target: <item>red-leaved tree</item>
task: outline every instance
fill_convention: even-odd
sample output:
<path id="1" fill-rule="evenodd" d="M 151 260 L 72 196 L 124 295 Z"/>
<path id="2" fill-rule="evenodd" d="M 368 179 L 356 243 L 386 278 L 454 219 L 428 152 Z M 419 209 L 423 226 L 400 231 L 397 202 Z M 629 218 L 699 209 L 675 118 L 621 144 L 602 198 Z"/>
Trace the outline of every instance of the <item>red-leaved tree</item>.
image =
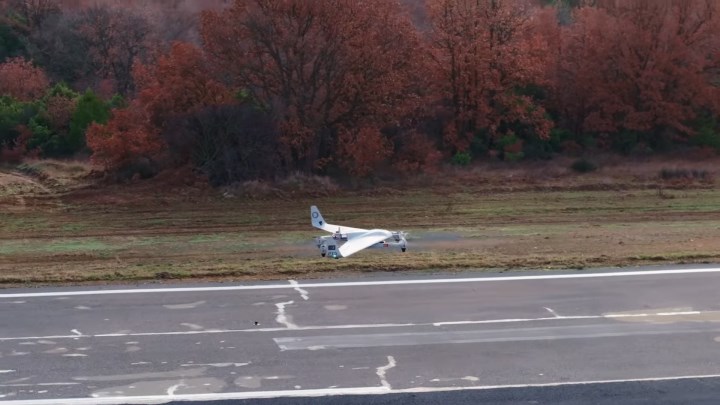
<path id="1" fill-rule="evenodd" d="M 487 133 L 486 141 L 491 148 L 496 138 L 511 133 L 512 129 L 519 126 L 528 128 L 526 136 L 547 137 L 552 124 L 547 120 L 544 108 L 531 97 L 520 90 L 525 86 L 542 84 L 545 77 L 544 70 L 547 54 L 547 45 L 535 29 L 535 19 L 538 8 L 529 0 L 428 0 L 428 11 L 432 25 L 431 40 L 432 79 L 438 95 L 450 111 L 452 119 L 445 129 L 445 139 L 451 149 L 462 151 L 467 149 L 481 130 Z"/>
<path id="2" fill-rule="evenodd" d="M 205 107 L 227 103 L 231 101 L 232 97 L 228 89 L 213 78 L 210 66 L 200 49 L 189 43 L 176 42 L 172 46 L 168 54 L 160 56 L 155 64 L 150 65 L 136 64 L 134 71 L 134 79 L 138 88 L 138 101 L 148 113 L 152 124 L 160 129 L 170 117 L 194 112 Z"/>
<path id="3" fill-rule="evenodd" d="M 49 82 L 43 70 L 34 66 L 31 62 L 21 58 L 13 58 L 0 65 L 0 95 L 7 95 L 12 97 L 21 101 L 31 101 L 40 97 L 44 94 L 47 89 Z"/>
<path id="4" fill-rule="evenodd" d="M 137 103 L 133 103 L 128 108 L 113 110 L 111 118 L 107 124 L 92 123 L 86 131 L 87 146 L 93 151 L 92 158 L 93 162 L 104 165 L 107 169 L 116 170 L 138 161 L 138 159 L 150 159 L 164 148 L 164 144 L 160 138 L 156 128 L 149 123 L 149 118 L 145 112 Z"/>
<path id="5" fill-rule="evenodd" d="M 286 157 L 290 165 L 309 170 L 340 158 L 337 152 L 348 148 L 339 148 L 340 128 L 379 128 L 392 123 L 412 99 L 411 79 L 418 66 L 416 60 L 420 43 L 410 20 L 396 1 L 382 0 L 248 0 L 237 0 L 225 11 L 203 13 L 201 31 L 206 51 L 221 70 L 228 75 L 234 85 L 246 90 L 253 101 L 274 112 L 281 120 L 282 140 L 287 149 Z M 354 134 L 376 136 L 376 130 L 362 130 Z M 365 171 L 366 162 L 358 162 L 357 170 Z M 369 151 L 363 155 L 375 160 L 376 152 Z M 371 142 L 363 142 L 369 149 L 377 148 Z"/>
<path id="6" fill-rule="evenodd" d="M 345 169 L 352 175 L 358 177 L 366 177 L 382 162 L 386 160 L 392 153 L 392 143 L 375 127 L 362 127 L 355 129 L 345 129 L 341 130 L 338 141 L 338 158 L 341 167 Z"/>
<path id="7" fill-rule="evenodd" d="M 408 133 L 404 134 L 396 146 L 393 165 L 396 170 L 403 174 L 415 174 L 420 172 L 429 173 L 437 172 L 442 159 L 442 153 L 438 151 L 434 142 L 425 134 L 412 130 Z"/>
<path id="8" fill-rule="evenodd" d="M 560 113 L 561 125 L 577 133 L 585 132 L 615 136 L 626 133 L 641 134 L 646 142 L 655 141 L 657 137 L 686 138 L 694 132 L 688 124 L 704 111 L 720 112 L 720 89 L 716 80 L 720 65 L 720 3 L 713 0 L 629 0 L 621 1 L 597 0 L 594 7 L 583 7 L 575 11 L 572 23 L 563 29 L 561 35 L 557 74 L 552 90 L 553 105 Z"/>
<path id="9" fill-rule="evenodd" d="M 105 125 L 93 125 L 87 131 L 88 145 L 93 151 L 93 159 L 111 169 L 117 169 L 140 158 L 150 159 L 165 148 L 161 135 L 169 120 L 196 112 L 206 107 L 226 103 L 232 99 L 228 89 L 212 78 L 210 69 L 201 50 L 190 44 L 177 42 L 173 44 L 168 54 L 160 56 L 155 64 L 147 65 L 137 62 L 133 69 L 133 81 L 137 89 L 137 96 L 128 108 L 113 111 L 112 119 Z"/>

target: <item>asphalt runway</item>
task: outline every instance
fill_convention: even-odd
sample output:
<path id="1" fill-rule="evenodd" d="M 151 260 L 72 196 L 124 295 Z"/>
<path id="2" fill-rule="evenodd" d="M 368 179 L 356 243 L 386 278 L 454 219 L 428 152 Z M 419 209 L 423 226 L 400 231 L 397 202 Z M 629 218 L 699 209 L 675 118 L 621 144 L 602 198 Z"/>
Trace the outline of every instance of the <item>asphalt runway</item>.
<path id="1" fill-rule="evenodd" d="M 720 393 L 720 268 L 710 267 L 520 273 L 386 276 L 365 279 L 244 284 L 159 285 L 0 290 L 0 404 L 105 404 L 164 403 L 193 400 L 202 403 L 314 404 L 475 403 L 717 403 Z"/>

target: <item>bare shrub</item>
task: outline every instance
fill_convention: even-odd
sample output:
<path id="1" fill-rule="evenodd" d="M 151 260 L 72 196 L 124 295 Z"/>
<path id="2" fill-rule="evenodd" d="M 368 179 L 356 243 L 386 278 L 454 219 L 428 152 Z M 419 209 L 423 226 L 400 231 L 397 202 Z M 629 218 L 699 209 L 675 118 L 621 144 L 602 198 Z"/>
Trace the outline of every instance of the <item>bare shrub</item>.
<path id="1" fill-rule="evenodd" d="M 658 175 L 664 180 L 687 180 L 712 181 L 712 174 L 708 170 L 688 169 L 683 169 L 675 168 L 671 169 L 667 168 L 663 168 Z"/>
<path id="2" fill-rule="evenodd" d="M 287 192 L 311 195 L 328 195 L 339 190 L 339 188 L 331 178 L 322 176 L 304 174 L 299 172 L 296 172 L 281 180 L 277 184 L 282 190 Z"/>
<path id="3" fill-rule="evenodd" d="M 228 198 L 237 197 L 260 200 L 274 198 L 288 198 L 291 196 L 296 196 L 321 197 L 328 196 L 340 190 L 337 184 L 331 179 L 327 177 L 298 173 L 294 173 L 289 176 L 280 179 L 273 182 L 265 180 L 252 180 L 241 182 L 236 182 L 221 189 L 223 195 Z"/>

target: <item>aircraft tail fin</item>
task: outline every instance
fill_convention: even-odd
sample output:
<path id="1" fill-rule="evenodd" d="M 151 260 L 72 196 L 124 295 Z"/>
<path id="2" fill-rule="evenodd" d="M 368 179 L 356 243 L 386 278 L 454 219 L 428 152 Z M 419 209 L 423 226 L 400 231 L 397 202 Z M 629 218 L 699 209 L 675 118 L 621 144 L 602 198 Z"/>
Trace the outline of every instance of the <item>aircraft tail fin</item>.
<path id="1" fill-rule="evenodd" d="M 324 230 L 328 230 L 329 227 L 330 229 L 330 225 L 325 222 L 323 217 L 322 216 L 322 215 L 317 207 L 313 205 L 312 207 L 311 205 L 311 219 L 313 227 L 318 228 Z"/>

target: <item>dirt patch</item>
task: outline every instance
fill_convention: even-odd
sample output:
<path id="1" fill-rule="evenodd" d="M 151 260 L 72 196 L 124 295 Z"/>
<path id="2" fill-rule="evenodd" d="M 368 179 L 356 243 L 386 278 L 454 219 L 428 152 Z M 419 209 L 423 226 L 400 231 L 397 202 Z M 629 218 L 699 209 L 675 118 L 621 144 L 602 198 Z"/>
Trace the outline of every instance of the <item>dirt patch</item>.
<path id="1" fill-rule="evenodd" d="M 39 182 L 29 177 L 18 174 L 0 172 L 0 211 L 15 212 L 20 211 L 24 211 L 28 209 L 28 200 L 37 197 L 45 195 L 49 195 L 53 192 Z"/>

